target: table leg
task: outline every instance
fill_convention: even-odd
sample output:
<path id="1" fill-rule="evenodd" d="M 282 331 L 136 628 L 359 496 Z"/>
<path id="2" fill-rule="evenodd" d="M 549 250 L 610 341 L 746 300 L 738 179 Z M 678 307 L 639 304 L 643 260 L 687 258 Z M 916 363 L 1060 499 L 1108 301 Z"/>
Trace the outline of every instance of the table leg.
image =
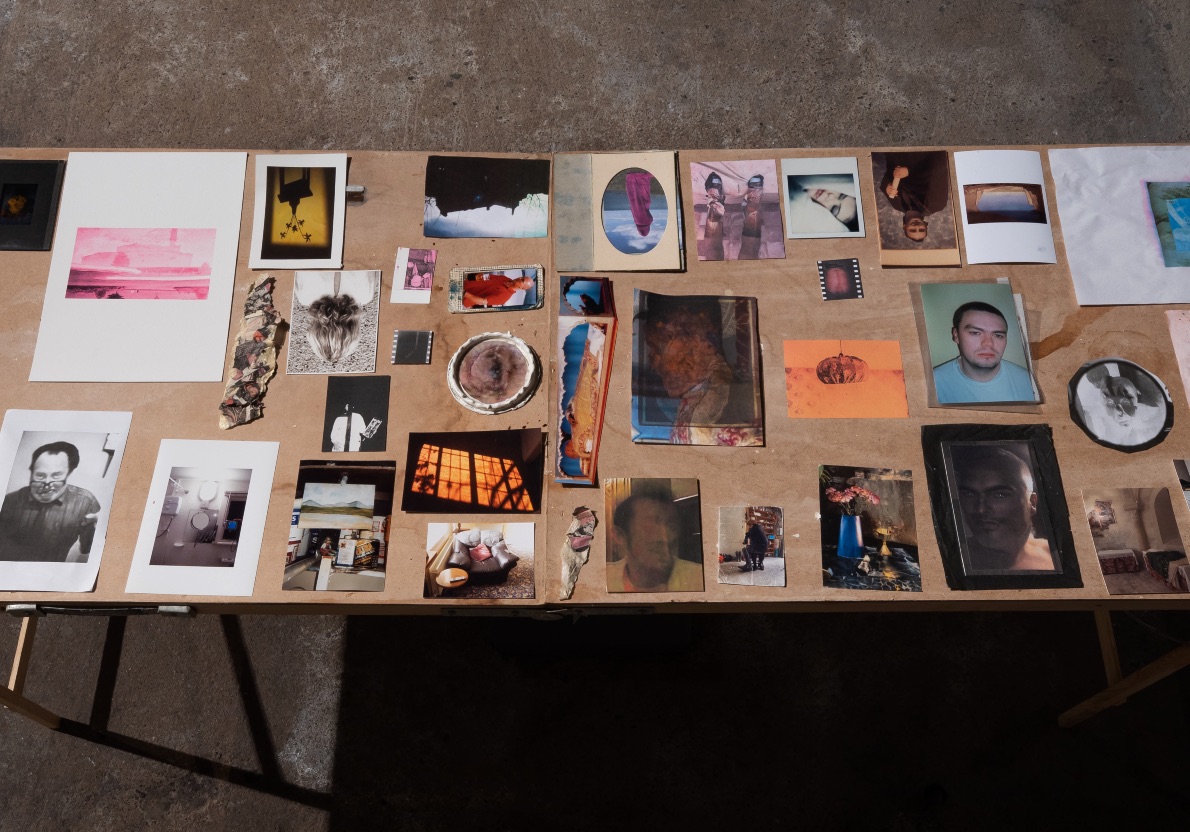
<path id="1" fill-rule="evenodd" d="M 27 717 L 50 729 L 57 730 L 60 725 L 60 717 L 23 696 L 23 688 L 32 654 L 32 647 L 38 618 L 31 616 L 23 619 L 15 656 L 7 687 L 0 687 L 0 704 L 12 711 Z"/>

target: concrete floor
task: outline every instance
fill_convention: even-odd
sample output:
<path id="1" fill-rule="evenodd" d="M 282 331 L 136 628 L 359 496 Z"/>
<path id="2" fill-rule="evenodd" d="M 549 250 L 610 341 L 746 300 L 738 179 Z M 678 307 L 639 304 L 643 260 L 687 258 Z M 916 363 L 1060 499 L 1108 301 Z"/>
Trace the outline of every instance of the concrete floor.
<path id="1" fill-rule="evenodd" d="M 27 692 L 72 720 L 101 724 L 182 765 L 171 765 L 0 715 L 0 830 L 330 829 L 770 827 L 887 829 L 1138 828 L 1186 823 L 1189 674 L 1184 672 L 1078 729 L 1059 732 L 1052 719 L 1103 682 L 1089 614 L 901 615 L 738 616 L 549 622 L 357 618 L 131 619 L 123 632 L 102 620 L 51 618 L 43 624 Z M 356 2 L 294 0 L 233 4 L 0 0 L 0 146 L 526 150 L 1016 143 L 1185 142 L 1190 134 L 1190 6 L 1181 0 L 989 0 L 976 4 L 847 2 L 630 3 Z M 1117 616 L 1126 656 L 1141 662 L 1190 637 L 1186 615 Z M 119 673 L 100 673 L 101 655 L 123 636 Z M 0 655 L 11 656 L 17 622 L 0 620 Z"/>

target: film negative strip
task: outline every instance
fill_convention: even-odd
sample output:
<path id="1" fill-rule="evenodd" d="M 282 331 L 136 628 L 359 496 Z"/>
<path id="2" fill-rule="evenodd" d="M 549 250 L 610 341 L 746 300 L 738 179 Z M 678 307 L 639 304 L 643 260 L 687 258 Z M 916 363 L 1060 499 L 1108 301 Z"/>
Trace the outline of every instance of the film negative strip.
<path id="1" fill-rule="evenodd" d="M 859 260 L 853 258 L 835 260 L 817 261 L 821 294 L 823 300 L 862 299 L 864 295 L 860 273 Z"/>
<path id="2" fill-rule="evenodd" d="M 414 365 L 427 365 L 431 363 L 433 331 L 409 330 L 394 330 L 391 358 L 391 364 Z"/>

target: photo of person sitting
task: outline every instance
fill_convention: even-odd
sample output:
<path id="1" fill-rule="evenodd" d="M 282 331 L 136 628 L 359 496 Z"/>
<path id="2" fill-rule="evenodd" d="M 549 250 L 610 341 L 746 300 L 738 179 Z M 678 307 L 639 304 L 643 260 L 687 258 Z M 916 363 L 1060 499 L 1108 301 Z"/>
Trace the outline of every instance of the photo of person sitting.
<path id="1" fill-rule="evenodd" d="M 481 272 L 468 274 L 463 282 L 463 306 L 468 309 L 475 308 L 518 307 L 525 303 L 529 292 L 534 289 L 535 281 L 533 277 L 520 274 L 511 274 L 507 272 Z"/>

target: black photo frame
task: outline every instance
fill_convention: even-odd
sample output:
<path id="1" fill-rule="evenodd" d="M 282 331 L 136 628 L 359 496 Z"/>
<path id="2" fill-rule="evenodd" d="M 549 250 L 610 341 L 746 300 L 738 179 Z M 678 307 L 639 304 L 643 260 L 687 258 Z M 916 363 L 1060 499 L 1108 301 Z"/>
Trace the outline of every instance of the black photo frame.
<path id="1" fill-rule="evenodd" d="M 23 250 L 44 251 L 51 249 L 66 162 L 59 160 L 38 161 L 6 160 L 0 162 L 0 250 Z M 15 214 L 8 209 L 9 198 L 19 196 L 24 202 L 25 208 Z"/>
<path id="2" fill-rule="evenodd" d="M 1105 447 L 1128 453 L 1145 450 L 1163 442 L 1173 427 L 1174 419 L 1173 401 L 1164 383 L 1155 375 L 1134 362 L 1118 357 L 1107 357 L 1088 362 L 1080 367 L 1067 385 L 1070 417 L 1091 440 Z"/>
<path id="3" fill-rule="evenodd" d="M 959 590 L 1079 588 L 1083 586 L 1069 521 L 1068 508 L 1049 425 L 1005 425 L 953 424 L 922 426 L 922 440 L 927 479 L 937 539 L 949 588 Z M 1032 490 L 1022 481 L 1026 502 L 1036 495 L 1035 509 L 1017 560 L 1025 560 L 1026 550 L 1031 550 L 1031 561 L 1038 562 L 1043 544 L 1048 547 L 1050 568 L 1037 568 L 997 565 L 975 539 L 980 533 L 970 528 L 971 517 L 964 518 L 960 494 L 971 490 L 962 488 L 956 470 L 976 455 L 1013 461 L 1032 479 Z M 986 534 L 1009 538 L 1014 530 L 997 526 L 998 519 L 986 519 Z"/>

